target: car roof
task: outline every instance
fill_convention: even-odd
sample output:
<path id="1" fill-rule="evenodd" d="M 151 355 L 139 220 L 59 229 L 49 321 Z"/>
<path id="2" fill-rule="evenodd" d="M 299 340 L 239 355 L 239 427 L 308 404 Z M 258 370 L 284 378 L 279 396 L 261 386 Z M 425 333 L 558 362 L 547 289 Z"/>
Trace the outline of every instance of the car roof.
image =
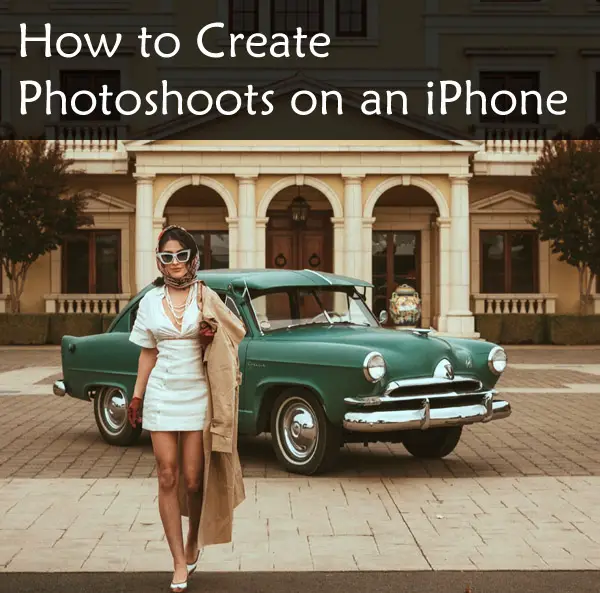
<path id="1" fill-rule="evenodd" d="M 226 290 L 233 281 L 244 282 L 250 290 L 267 290 L 280 287 L 351 287 L 355 286 L 372 287 L 371 283 L 354 278 L 317 271 L 306 270 L 256 269 L 218 269 L 201 271 L 198 274 L 198 278 L 202 279 L 209 287 L 218 290 Z"/>

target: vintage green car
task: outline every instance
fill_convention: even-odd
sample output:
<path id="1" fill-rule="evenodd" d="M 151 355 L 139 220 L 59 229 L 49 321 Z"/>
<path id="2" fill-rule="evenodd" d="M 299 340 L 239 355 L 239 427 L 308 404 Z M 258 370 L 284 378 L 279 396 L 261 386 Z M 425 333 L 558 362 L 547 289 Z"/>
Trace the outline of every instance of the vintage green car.
<path id="1" fill-rule="evenodd" d="M 495 386 L 508 361 L 503 347 L 484 341 L 442 337 L 429 330 L 399 330 L 383 328 L 366 303 L 365 290 L 371 284 L 351 278 L 306 270 L 214 270 L 199 273 L 199 277 L 218 293 L 229 308 L 246 324 L 247 334 L 239 348 L 242 381 L 239 398 L 239 433 L 247 436 L 270 432 L 277 459 L 287 471 L 310 475 L 332 467 L 344 442 L 401 442 L 413 456 L 439 459 L 451 453 L 459 442 L 463 425 L 505 418 L 511 414 L 510 403 L 496 398 Z M 125 446 L 133 444 L 140 435 L 141 427 L 134 429 L 127 423 L 126 410 L 136 379 L 139 348 L 128 340 L 140 300 L 150 285 L 130 301 L 104 334 L 81 337 L 65 336 L 62 341 L 63 380 L 54 383 L 53 393 L 93 401 L 96 422 L 103 438 L 110 444 Z"/>

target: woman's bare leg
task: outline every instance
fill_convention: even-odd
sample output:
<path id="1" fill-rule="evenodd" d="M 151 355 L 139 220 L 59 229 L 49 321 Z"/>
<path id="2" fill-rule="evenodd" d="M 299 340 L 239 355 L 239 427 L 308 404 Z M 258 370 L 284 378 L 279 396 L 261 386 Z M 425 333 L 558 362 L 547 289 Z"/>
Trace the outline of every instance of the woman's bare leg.
<path id="1" fill-rule="evenodd" d="M 187 562 L 191 564 L 196 560 L 198 549 L 198 535 L 202 503 L 204 457 L 203 440 L 203 433 L 199 431 L 181 433 L 182 440 L 183 474 L 186 486 L 188 500 L 189 522 L 189 528 L 185 550 Z"/>
<path id="2" fill-rule="evenodd" d="M 181 512 L 178 497 L 178 444 L 176 432 L 151 432 L 154 453 L 157 464 L 159 491 L 159 510 L 165 533 L 174 561 L 174 570 L 173 583 L 184 583 L 187 578 L 187 570 L 181 523 Z"/>

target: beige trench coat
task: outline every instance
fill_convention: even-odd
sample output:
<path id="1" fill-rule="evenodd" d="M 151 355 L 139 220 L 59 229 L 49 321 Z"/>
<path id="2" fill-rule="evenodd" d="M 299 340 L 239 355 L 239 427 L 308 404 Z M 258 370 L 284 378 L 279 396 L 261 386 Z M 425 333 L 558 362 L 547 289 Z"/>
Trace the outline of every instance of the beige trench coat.
<path id="1" fill-rule="evenodd" d="M 204 453 L 204 468 L 201 517 L 198 542 L 200 547 L 232 542 L 233 518 L 234 509 L 246 498 L 242 475 L 242 471 L 237 449 L 239 390 L 241 375 L 239 367 L 238 347 L 246 332 L 244 325 L 224 304 L 216 292 L 200 281 L 198 294 L 202 296 L 202 317 L 216 332 L 212 342 L 205 350 L 204 364 L 209 392 L 209 398 L 203 435 Z M 182 516 L 188 516 L 186 486 L 180 469 L 179 498 Z"/>

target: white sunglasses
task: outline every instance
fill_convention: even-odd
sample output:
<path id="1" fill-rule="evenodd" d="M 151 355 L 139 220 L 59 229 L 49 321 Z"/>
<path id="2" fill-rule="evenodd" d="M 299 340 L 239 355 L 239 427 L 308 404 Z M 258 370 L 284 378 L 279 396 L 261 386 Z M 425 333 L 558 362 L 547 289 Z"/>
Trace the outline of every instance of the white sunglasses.
<path id="1" fill-rule="evenodd" d="M 186 249 L 176 253 L 168 252 L 161 252 L 157 253 L 157 256 L 163 264 L 168 265 L 175 262 L 180 263 L 185 263 L 189 261 L 191 253 L 191 249 Z"/>

